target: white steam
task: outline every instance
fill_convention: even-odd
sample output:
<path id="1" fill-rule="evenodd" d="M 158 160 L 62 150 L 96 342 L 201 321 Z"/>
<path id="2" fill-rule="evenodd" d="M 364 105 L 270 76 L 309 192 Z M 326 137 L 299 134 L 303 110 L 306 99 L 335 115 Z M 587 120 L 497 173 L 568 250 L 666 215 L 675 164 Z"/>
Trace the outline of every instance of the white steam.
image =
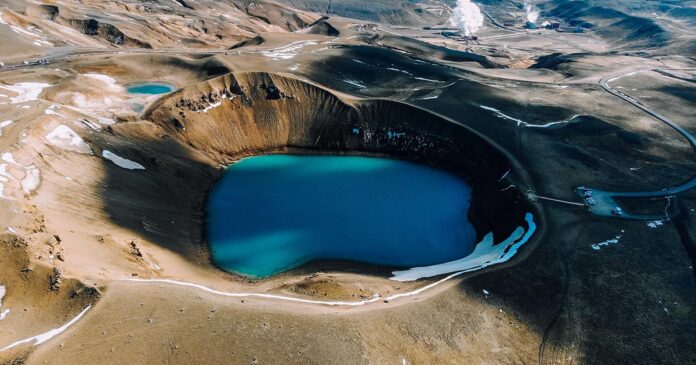
<path id="1" fill-rule="evenodd" d="M 529 22 L 533 24 L 536 24 L 540 14 L 539 10 L 536 8 L 533 2 L 529 0 L 525 2 L 525 10 L 528 23 Z"/>
<path id="2" fill-rule="evenodd" d="M 470 36 L 474 34 L 482 27 L 484 19 L 479 7 L 469 0 L 458 0 L 456 8 L 454 8 L 450 21 L 452 25 L 458 27 L 466 36 Z"/>

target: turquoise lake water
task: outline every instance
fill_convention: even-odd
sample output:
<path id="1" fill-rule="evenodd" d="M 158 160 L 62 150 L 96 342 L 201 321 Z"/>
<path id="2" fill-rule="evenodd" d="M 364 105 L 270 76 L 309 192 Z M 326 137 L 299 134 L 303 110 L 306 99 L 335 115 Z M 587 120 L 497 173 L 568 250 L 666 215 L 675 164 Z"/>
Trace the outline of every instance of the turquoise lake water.
<path id="1" fill-rule="evenodd" d="M 208 238 L 214 263 L 224 270 L 252 277 L 263 278 L 288 270 L 315 259 L 342 259 L 396 267 L 407 267 L 429 265 L 460 259 L 471 252 L 475 243 L 475 232 L 467 217 L 470 201 L 471 191 L 464 181 L 446 172 L 421 165 L 397 160 L 350 156 L 321 156 L 270 155 L 245 158 L 230 166 L 210 194 L 207 209 Z"/>
<path id="2" fill-rule="evenodd" d="M 127 91 L 132 94 L 147 94 L 152 95 L 168 93 L 174 91 L 175 87 L 171 85 L 163 83 L 140 83 L 129 87 L 127 87 Z"/>

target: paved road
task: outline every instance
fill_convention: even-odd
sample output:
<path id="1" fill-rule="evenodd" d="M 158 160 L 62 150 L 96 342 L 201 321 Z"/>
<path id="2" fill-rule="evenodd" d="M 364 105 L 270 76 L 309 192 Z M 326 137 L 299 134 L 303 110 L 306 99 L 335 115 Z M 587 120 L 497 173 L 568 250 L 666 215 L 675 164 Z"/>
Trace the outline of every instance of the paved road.
<path id="1" fill-rule="evenodd" d="M 619 217 L 630 219 L 645 219 L 649 220 L 654 219 L 669 218 L 669 214 L 667 210 L 667 206 L 671 205 L 672 198 L 691 189 L 696 188 L 696 176 L 676 186 L 654 191 L 630 192 L 614 192 L 592 189 L 592 197 L 597 203 L 590 206 L 590 210 L 593 214 L 601 216 L 618 216 L 614 210 L 620 206 L 613 198 L 638 198 L 651 199 L 664 198 L 666 202 L 665 212 L 660 212 L 660 214 L 631 214 L 624 212 Z M 630 96 L 611 87 L 610 83 L 622 77 L 629 76 L 638 73 L 649 71 L 658 71 L 653 69 L 644 69 L 635 71 L 626 72 L 609 76 L 600 80 L 600 84 L 603 89 L 629 103 L 671 127 L 688 140 L 695 154 L 696 154 L 696 138 L 683 128 L 668 118 L 656 112 Z M 581 196 L 585 193 L 578 191 Z"/>
<path id="2" fill-rule="evenodd" d="M 130 48 L 110 49 L 69 49 L 52 54 L 37 58 L 25 60 L 23 63 L 0 66 L 0 72 L 45 65 L 58 61 L 62 61 L 73 57 L 95 55 L 112 55 L 132 53 L 167 54 L 231 54 L 254 53 L 259 53 L 256 51 L 247 51 L 220 49 L 207 49 L 201 50 L 187 49 L 158 49 L 136 48 Z"/>

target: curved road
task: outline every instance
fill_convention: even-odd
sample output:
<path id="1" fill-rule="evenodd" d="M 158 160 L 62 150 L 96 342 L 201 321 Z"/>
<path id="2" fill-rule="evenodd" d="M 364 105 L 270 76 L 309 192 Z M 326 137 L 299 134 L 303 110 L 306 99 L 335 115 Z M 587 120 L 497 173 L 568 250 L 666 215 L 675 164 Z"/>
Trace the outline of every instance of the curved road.
<path id="1" fill-rule="evenodd" d="M 690 179 L 676 186 L 656 191 L 630 192 L 613 192 L 593 189 L 589 189 L 592 193 L 592 198 L 597 202 L 593 205 L 589 205 L 590 211 L 594 214 L 600 216 L 616 216 L 629 219 L 644 219 L 648 220 L 652 219 L 669 218 L 667 211 L 663 214 L 657 215 L 647 215 L 631 214 L 622 212 L 618 215 L 615 209 L 620 206 L 613 198 L 663 198 L 667 199 L 667 205 L 671 204 L 669 199 L 696 187 L 696 175 Z M 623 77 L 628 76 L 647 71 L 659 71 L 659 69 L 644 69 L 636 71 L 626 72 L 609 76 L 600 80 L 600 86 L 605 90 L 629 103 L 671 127 L 688 140 L 695 154 L 696 154 L 696 138 L 686 130 L 668 118 L 660 114 L 649 108 L 634 98 L 611 87 L 610 83 Z M 581 190 L 577 192 L 584 197 L 584 191 Z"/>

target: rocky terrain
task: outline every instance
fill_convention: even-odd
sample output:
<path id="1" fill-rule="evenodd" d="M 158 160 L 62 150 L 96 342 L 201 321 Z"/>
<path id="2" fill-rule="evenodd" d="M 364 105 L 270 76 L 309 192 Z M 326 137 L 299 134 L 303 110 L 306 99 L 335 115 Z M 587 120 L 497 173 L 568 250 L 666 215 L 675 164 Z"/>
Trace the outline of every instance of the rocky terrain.
<path id="1" fill-rule="evenodd" d="M 690 16 L 695 4 L 587 1 L 483 1 L 474 39 L 450 24 L 457 1 L 252 1 L 164 0 L 115 2 L 63 0 L 39 3 L 11 0 L 0 5 L 0 216 L 0 363 L 131 363 L 279 363 L 316 364 L 607 363 L 635 364 L 696 363 L 696 280 L 696 192 L 686 188 L 675 194 L 659 194 L 689 184 L 696 170 L 693 142 L 696 65 L 693 44 L 696 34 Z M 405 282 L 391 280 L 393 268 L 333 260 L 316 261 L 261 281 L 223 272 L 212 265 L 205 234 L 205 206 L 208 193 L 228 165 L 245 156 L 287 152 L 307 154 L 354 154 L 405 159 L 445 169 L 462 177 L 474 189 L 469 217 L 481 241 L 488 232 L 501 243 L 520 227 L 532 236 L 523 245 L 497 246 L 504 258 L 472 270 Z M 623 214 L 596 215 L 578 187 L 614 192 L 653 192 L 643 197 L 619 200 Z M 174 92 L 156 95 L 130 93 L 127 88 L 150 81 L 173 86 Z M 538 18 L 538 29 L 522 28 L 533 12 Z M 659 219 L 628 219 L 632 213 L 649 214 Z M 535 228 L 524 217 L 533 215 Z"/>

